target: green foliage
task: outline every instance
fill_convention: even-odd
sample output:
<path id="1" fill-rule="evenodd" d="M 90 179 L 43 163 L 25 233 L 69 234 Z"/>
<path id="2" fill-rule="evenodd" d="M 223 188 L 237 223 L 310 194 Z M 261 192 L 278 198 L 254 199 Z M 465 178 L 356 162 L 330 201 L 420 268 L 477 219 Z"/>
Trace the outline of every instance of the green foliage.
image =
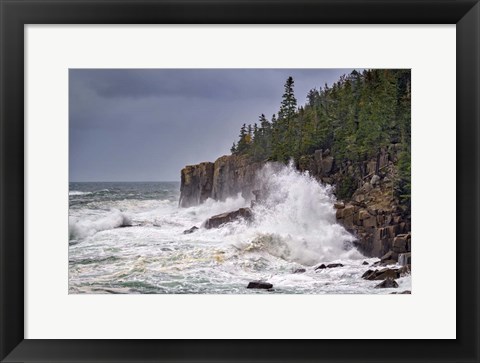
<path id="1" fill-rule="evenodd" d="M 237 154 L 243 154 L 247 152 L 249 148 L 250 138 L 247 132 L 246 124 L 244 123 L 240 129 L 239 140 L 237 144 L 236 151 Z"/>
<path id="2" fill-rule="evenodd" d="M 349 175 L 345 175 L 344 177 L 340 179 L 336 186 L 336 194 L 339 199 L 344 200 L 350 199 L 355 191 L 357 187 L 357 182 L 355 178 L 353 176 Z"/>
<path id="3" fill-rule="evenodd" d="M 409 149 L 403 151 L 400 155 L 398 163 L 398 169 L 399 177 L 397 181 L 397 194 L 402 202 L 403 205 L 407 206 L 409 212 L 410 209 L 411 195 L 411 154 Z"/>
<path id="4" fill-rule="evenodd" d="M 361 172 L 363 163 L 377 155 L 380 149 L 385 148 L 392 144 L 400 144 L 405 153 L 400 159 L 398 188 L 401 192 L 400 198 L 409 204 L 410 186 L 410 132 L 411 70 L 375 69 L 361 72 L 354 71 L 342 77 L 332 85 L 310 90 L 307 96 L 307 103 L 298 108 L 294 90 L 294 81 L 291 76 L 286 80 L 278 117 L 273 115 L 270 123 L 262 113 L 256 125 L 242 126 L 236 148 L 232 148 L 232 153 L 249 155 L 253 160 L 271 160 L 285 162 L 292 158 L 297 162 L 304 155 L 311 155 L 316 149 L 330 150 L 338 165 L 348 162 Z M 344 195 L 351 193 L 355 183 L 346 179 L 337 188 L 337 193 Z"/>

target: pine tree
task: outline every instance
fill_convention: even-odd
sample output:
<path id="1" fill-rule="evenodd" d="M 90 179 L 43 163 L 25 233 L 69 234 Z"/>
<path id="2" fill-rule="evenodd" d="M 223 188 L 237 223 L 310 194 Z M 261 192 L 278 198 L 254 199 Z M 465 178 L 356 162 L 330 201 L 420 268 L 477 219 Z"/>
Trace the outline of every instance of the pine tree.
<path id="1" fill-rule="evenodd" d="M 284 88 L 284 93 L 282 97 L 282 101 L 281 106 L 279 113 L 279 119 L 292 120 L 295 115 L 297 105 L 297 101 L 295 97 L 293 87 L 294 89 L 294 80 L 290 75 L 286 81 Z"/>
<path id="2" fill-rule="evenodd" d="M 288 77 L 284 86 L 284 92 L 278 116 L 278 120 L 275 124 L 273 132 L 275 136 L 275 141 L 272 145 L 272 155 L 275 160 L 286 162 L 290 157 L 294 156 L 295 150 L 295 146 L 297 142 L 295 139 L 297 135 L 296 134 L 295 120 L 297 103 L 294 93 L 294 81 L 292 77 Z"/>
<path id="3" fill-rule="evenodd" d="M 241 154 L 245 153 L 248 147 L 247 138 L 248 135 L 246 129 L 246 124 L 244 123 L 241 128 L 240 131 L 239 140 L 237 146 L 237 153 Z"/>
<path id="4" fill-rule="evenodd" d="M 240 131 L 240 139 L 236 145 L 236 153 L 248 155 L 254 160 L 269 160 L 286 161 L 293 156 L 298 163 L 302 160 L 307 164 L 316 149 L 329 150 L 335 161 L 335 165 L 342 173 L 349 170 L 338 186 L 339 193 L 348 198 L 366 172 L 366 163 L 378 156 L 380 149 L 404 150 L 393 159 L 398 175 L 396 182 L 398 198 L 408 207 L 410 203 L 410 192 L 411 178 L 410 173 L 411 113 L 411 70 L 400 70 L 376 69 L 360 72 L 354 71 L 342 77 L 332 85 L 310 90 L 307 96 L 307 103 L 298 109 L 294 91 L 294 82 L 292 77 L 287 78 L 278 115 L 273 114 L 270 123 L 262 113 L 256 125 L 243 125 Z"/>

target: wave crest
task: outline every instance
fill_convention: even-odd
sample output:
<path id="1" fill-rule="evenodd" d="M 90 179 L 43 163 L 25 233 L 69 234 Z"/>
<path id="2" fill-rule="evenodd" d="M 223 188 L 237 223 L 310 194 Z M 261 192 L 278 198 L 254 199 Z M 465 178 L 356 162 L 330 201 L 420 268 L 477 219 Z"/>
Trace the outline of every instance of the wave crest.
<path id="1" fill-rule="evenodd" d="M 98 218 L 93 217 L 88 217 L 80 219 L 71 217 L 69 219 L 69 240 L 74 240 L 91 236 L 100 231 L 107 230 L 119 227 L 130 226 L 132 222 L 129 216 L 118 210 L 113 210 L 105 216 Z"/>
<path id="2" fill-rule="evenodd" d="M 241 248 L 248 251 L 261 250 L 280 258 L 305 265 L 313 265 L 320 262 L 346 258 L 352 259 L 364 257 L 351 245 L 355 238 L 336 222 L 334 205 L 335 199 L 332 186 L 322 184 L 308 174 L 300 172 L 291 164 L 280 168 L 277 164 L 266 164 L 258 174 L 258 179 L 261 186 L 263 200 L 253 207 L 254 220 L 252 224 L 240 223 L 228 227 L 235 229 L 230 233 L 247 236 L 241 243 Z"/>

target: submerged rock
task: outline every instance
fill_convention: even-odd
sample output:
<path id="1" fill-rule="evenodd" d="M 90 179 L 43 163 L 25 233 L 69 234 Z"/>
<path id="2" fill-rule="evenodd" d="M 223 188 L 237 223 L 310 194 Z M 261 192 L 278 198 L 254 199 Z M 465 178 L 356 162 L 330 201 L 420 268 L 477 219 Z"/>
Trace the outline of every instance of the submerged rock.
<path id="1" fill-rule="evenodd" d="M 114 228 L 121 228 L 134 227 L 138 227 L 143 225 L 141 223 L 133 224 L 132 222 L 128 220 L 124 220 L 121 225 L 120 225 Z"/>
<path id="2" fill-rule="evenodd" d="M 369 263 L 367 261 L 363 261 L 362 265 L 369 265 Z"/>
<path id="3" fill-rule="evenodd" d="M 374 287 L 377 288 L 398 288 L 399 285 L 398 284 L 393 278 L 389 277 L 379 284 Z"/>
<path id="4" fill-rule="evenodd" d="M 269 290 L 273 288 L 273 285 L 270 283 L 265 282 L 261 281 L 252 281 L 251 283 L 250 281 L 247 287 L 247 288 L 258 289 L 265 289 Z"/>
<path id="5" fill-rule="evenodd" d="M 411 294 L 411 291 L 409 290 L 404 290 L 406 291 L 398 292 L 392 292 L 389 294 Z"/>
<path id="6" fill-rule="evenodd" d="M 293 273 L 296 274 L 301 273 L 305 273 L 306 271 L 306 269 L 304 268 L 297 268 L 299 269 L 295 269 Z"/>
<path id="7" fill-rule="evenodd" d="M 194 226 L 189 229 L 183 231 L 183 234 L 190 234 L 194 232 L 199 229 L 198 227 Z"/>
<path id="8" fill-rule="evenodd" d="M 213 216 L 205 222 L 205 228 L 209 229 L 213 228 L 217 228 L 224 224 L 237 220 L 241 218 L 246 219 L 244 220 L 250 221 L 253 216 L 252 212 L 250 208 L 240 208 L 239 210 L 225 213 Z"/>
<path id="9" fill-rule="evenodd" d="M 344 265 L 340 263 L 333 263 L 331 264 L 327 264 L 329 265 L 322 264 L 314 269 L 316 272 L 316 270 L 330 268 L 343 267 Z"/>

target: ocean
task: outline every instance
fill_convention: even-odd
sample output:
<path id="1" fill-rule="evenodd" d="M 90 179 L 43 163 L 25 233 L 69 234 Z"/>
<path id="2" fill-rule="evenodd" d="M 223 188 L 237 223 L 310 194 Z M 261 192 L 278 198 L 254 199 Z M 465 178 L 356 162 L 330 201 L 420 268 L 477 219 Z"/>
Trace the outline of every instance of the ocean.
<path id="1" fill-rule="evenodd" d="M 307 174 L 298 172 L 291 165 L 279 170 L 269 169 L 267 164 L 264 174 L 268 198 L 253 207 L 253 221 L 238 220 L 215 229 L 206 229 L 201 226 L 210 216 L 250 206 L 250 200 L 238 195 L 223 201 L 208 200 L 199 206 L 179 208 L 180 182 L 70 182 L 69 190 L 69 293 L 138 294 L 386 294 L 396 291 L 411 290 L 411 276 L 397 279 L 398 289 L 375 289 L 379 281 L 366 281 L 360 277 L 368 268 L 363 262 L 371 264 L 379 259 L 366 258 L 352 246 L 355 238 L 336 222 L 334 206 L 335 200 L 331 186 L 320 184 Z M 249 282 L 258 280 L 269 282 L 274 285 L 270 291 L 245 288 Z M 314 270 L 321 263 L 342 263 L 343 267 Z M 182 233 L 193 226 L 200 228 L 189 235 Z M 294 272 L 300 269 L 306 269 L 303 273 Z"/>

